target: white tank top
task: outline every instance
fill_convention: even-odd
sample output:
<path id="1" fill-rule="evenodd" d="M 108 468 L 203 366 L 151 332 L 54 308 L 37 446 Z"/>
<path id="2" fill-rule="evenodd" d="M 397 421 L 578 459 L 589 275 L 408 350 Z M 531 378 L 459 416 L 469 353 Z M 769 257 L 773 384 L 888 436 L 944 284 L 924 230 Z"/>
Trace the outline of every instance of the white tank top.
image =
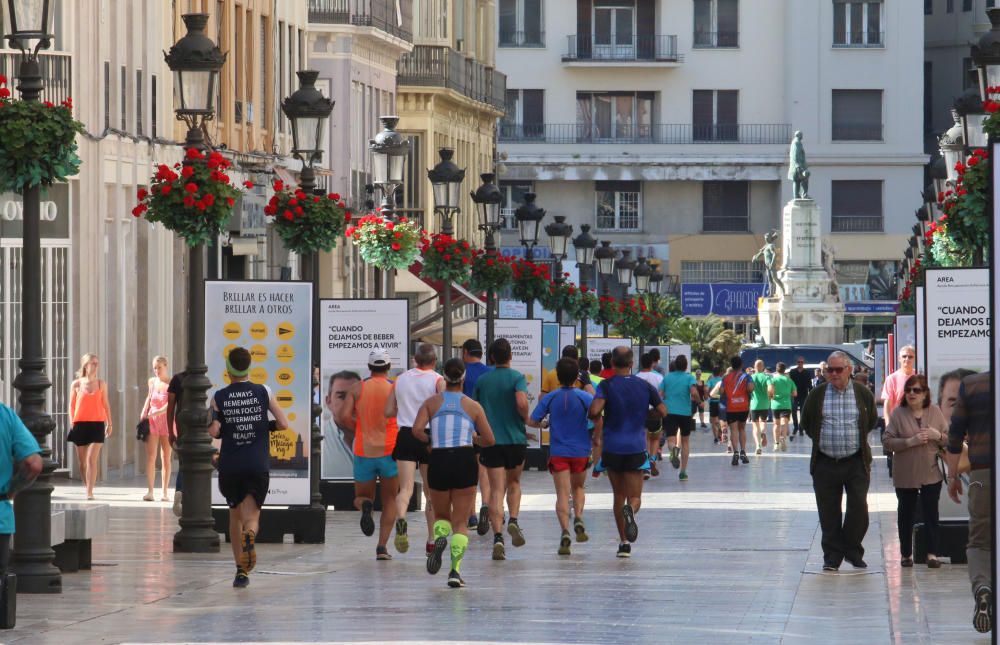
<path id="1" fill-rule="evenodd" d="M 437 393 L 437 382 L 442 378 L 436 371 L 413 368 L 397 377 L 396 381 L 397 423 L 398 427 L 412 427 L 421 406 L 426 400 Z"/>

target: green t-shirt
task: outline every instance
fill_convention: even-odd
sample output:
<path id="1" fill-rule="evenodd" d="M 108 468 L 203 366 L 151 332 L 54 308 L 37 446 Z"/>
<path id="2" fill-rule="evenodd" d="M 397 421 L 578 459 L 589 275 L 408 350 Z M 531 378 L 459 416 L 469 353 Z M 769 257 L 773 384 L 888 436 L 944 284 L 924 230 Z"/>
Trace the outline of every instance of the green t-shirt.
<path id="1" fill-rule="evenodd" d="M 754 388 L 751 397 L 750 410 L 766 410 L 770 409 L 770 400 L 768 396 L 768 385 L 772 377 L 764 372 L 755 372 L 752 376 Z"/>
<path id="2" fill-rule="evenodd" d="M 498 445 L 527 445 L 527 440 L 524 422 L 517 410 L 515 391 L 527 392 L 527 383 L 524 375 L 513 369 L 500 367 L 484 374 L 476 381 L 473 398 L 482 405 Z"/>
<path id="3" fill-rule="evenodd" d="M 771 402 L 771 409 L 776 410 L 792 410 L 791 394 L 795 387 L 794 382 L 786 374 L 774 374 L 771 379 L 771 384 L 774 390 L 774 396 Z"/>

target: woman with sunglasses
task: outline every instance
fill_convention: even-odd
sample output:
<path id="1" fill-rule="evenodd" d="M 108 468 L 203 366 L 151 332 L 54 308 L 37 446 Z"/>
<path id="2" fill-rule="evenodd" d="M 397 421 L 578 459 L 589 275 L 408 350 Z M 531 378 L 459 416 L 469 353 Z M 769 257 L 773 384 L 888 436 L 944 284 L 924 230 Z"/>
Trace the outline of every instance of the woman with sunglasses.
<path id="1" fill-rule="evenodd" d="M 943 475 L 938 465 L 937 454 L 947 441 L 948 424 L 940 408 L 932 404 L 926 376 L 914 374 L 905 380 L 902 400 L 897 408 L 893 410 L 883 440 L 883 446 L 894 453 L 892 476 L 898 501 L 898 526 L 902 567 L 912 567 L 912 536 L 916 506 L 919 498 L 923 514 L 927 552 L 927 567 L 939 569 L 940 563 L 936 556 L 938 541 L 938 506 L 942 485 Z"/>

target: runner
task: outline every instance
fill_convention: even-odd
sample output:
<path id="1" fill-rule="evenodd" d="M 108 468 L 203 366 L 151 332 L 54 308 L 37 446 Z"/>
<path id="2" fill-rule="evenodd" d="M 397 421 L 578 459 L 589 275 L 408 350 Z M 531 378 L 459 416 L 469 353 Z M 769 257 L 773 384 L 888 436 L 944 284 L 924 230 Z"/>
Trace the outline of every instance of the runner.
<path id="1" fill-rule="evenodd" d="M 706 388 L 709 394 L 709 415 L 713 436 L 713 442 L 717 445 L 724 441 L 722 433 L 722 426 L 720 422 L 719 395 L 716 387 L 722 380 L 722 368 L 717 366 L 713 370 L 712 374 L 707 381 Z"/>
<path id="2" fill-rule="evenodd" d="M 808 394 L 812 387 L 812 373 L 805 369 L 805 360 L 803 356 L 796 357 L 796 367 L 788 371 L 788 374 L 794 383 L 797 394 L 793 402 L 793 428 L 791 433 L 790 440 L 794 441 L 795 435 L 798 434 L 804 436 L 804 429 L 801 428 L 799 422 L 799 415 Z"/>
<path id="3" fill-rule="evenodd" d="M 705 402 L 708 397 L 708 390 L 702 379 L 702 373 L 701 369 L 697 369 L 694 374 L 696 382 L 696 386 L 699 399 L 699 403 L 692 400 L 692 414 L 697 414 L 699 424 L 701 428 L 707 431 L 708 427 L 704 420 L 705 406 Z"/>
<path id="4" fill-rule="evenodd" d="M 552 370 L 544 375 L 540 391 L 543 396 L 560 388 L 560 383 L 555 370 Z M 578 369 L 578 378 L 574 383 L 574 387 L 586 391 L 593 396 L 594 390 L 593 385 L 590 383 L 589 376 L 584 380 L 583 372 Z M 579 368 L 579 349 L 574 345 L 568 345 L 562 348 L 560 358 L 570 358 L 577 362 Z"/>
<path id="5" fill-rule="evenodd" d="M 589 362 L 589 368 L 588 372 L 591 383 L 594 387 L 596 393 L 596 389 L 600 382 L 605 379 L 600 374 L 603 368 L 600 360 L 593 360 Z"/>
<path id="6" fill-rule="evenodd" d="M 376 554 L 376 560 L 392 560 L 386 547 L 397 513 L 395 500 L 398 493 L 398 468 L 391 456 L 397 440 L 396 419 L 384 416 L 385 405 L 392 387 L 392 382 L 388 377 L 390 358 L 386 350 L 376 349 L 370 353 L 368 360 L 370 378 L 357 383 L 348 390 L 343 405 L 338 408 L 340 414 L 336 422 L 341 426 L 355 428 L 353 450 L 354 456 L 355 508 L 361 511 L 360 527 L 365 536 L 371 536 L 375 529 L 373 514 L 376 479 L 381 480 L 380 493 L 382 508 Z"/>
<path id="7" fill-rule="evenodd" d="M 648 480 L 650 475 L 656 477 L 660 474 L 656 461 L 662 461 L 662 454 L 660 450 L 661 436 L 663 425 L 663 419 L 656 411 L 654 407 L 649 406 L 645 427 L 647 432 L 647 450 L 650 462 L 650 470 L 643 478 Z M 640 370 L 635 376 L 647 382 L 659 391 L 664 377 L 653 370 L 656 360 L 651 352 L 641 355 L 640 360 Z"/>
<path id="8" fill-rule="evenodd" d="M 786 365 L 782 362 L 778 362 L 776 366 L 777 373 L 771 377 L 768 389 L 774 421 L 773 434 L 775 451 L 787 452 L 787 441 L 789 437 L 789 420 L 792 415 L 792 405 L 797 393 L 795 384 L 786 373 Z"/>
<path id="9" fill-rule="evenodd" d="M 399 481 L 399 491 L 396 499 L 397 515 L 394 544 L 398 552 L 405 553 L 409 548 L 406 514 L 414 488 L 415 472 L 419 466 L 423 487 L 428 536 L 425 550 L 428 554 L 433 548 L 433 522 L 435 516 L 431 505 L 427 483 L 427 462 L 429 446 L 413 437 L 412 427 L 421 405 L 430 397 L 444 390 L 445 384 L 441 376 L 434 371 L 437 360 L 435 346 L 425 343 L 419 346 L 414 357 L 415 367 L 398 376 L 386 404 L 385 413 L 386 418 L 395 417 L 398 427 L 397 441 L 391 457 L 397 461 Z"/>
<path id="10" fill-rule="evenodd" d="M 465 378 L 462 391 L 468 397 L 473 397 L 475 383 L 481 375 L 493 369 L 482 363 L 483 347 L 478 339 L 467 339 L 462 346 L 462 357 L 465 364 Z M 488 501 L 491 495 L 488 475 L 485 467 L 479 465 L 478 483 L 481 502 L 478 517 L 473 513 L 468 520 L 468 528 L 476 528 L 479 535 L 485 535 L 489 529 Z M 480 449 L 477 445 L 475 449 L 478 455 Z"/>
<path id="11" fill-rule="evenodd" d="M 638 538 L 638 527 L 634 516 L 640 510 L 643 484 L 642 472 L 649 467 L 646 450 L 645 423 L 649 406 L 654 406 L 661 417 L 666 416 L 667 410 L 658 393 L 646 382 L 630 374 L 634 357 L 630 347 L 620 346 L 614 349 L 612 358 L 615 374 L 600 384 L 589 411 L 589 418 L 596 423 L 593 437 L 594 459 L 602 463 L 608 474 L 613 493 L 613 510 L 620 540 L 617 556 L 623 558 L 631 557 L 631 544 Z M 603 426 L 597 422 L 604 413 Z"/>
<path id="12" fill-rule="evenodd" d="M 762 449 L 767 447 L 767 436 L 766 432 L 768 417 L 770 413 L 770 400 L 768 396 L 768 386 L 771 377 L 766 372 L 763 360 L 757 360 L 754 365 L 752 378 L 753 389 L 750 402 L 750 412 L 756 446 L 755 455 L 762 455 Z"/>
<path id="13" fill-rule="evenodd" d="M 495 445 L 481 449 L 480 461 L 488 470 L 492 495 L 489 509 L 490 521 L 494 531 L 494 541 L 492 554 L 493 560 L 505 560 L 505 550 L 502 530 L 504 518 L 504 502 L 505 496 L 509 510 L 508 529 L 515 547 L 525 545 L 524 533 L 518 523 L 521 494 L 520 480 L 525 459 L 527 439 L 525 424 L 528 414 L 527 382 L 523 374 L 510 368 L 512 354 L 509 342 L 503 338 L 497 338 L 490 347 L 490 356 L 494 365 L 493 371 L 480 377 L 475 388 L 475 398 L 483 407 L 495 438 Z"/>
<path id="14" fill-rule="evenodd" d="M 668 412 L 665 423 L 666 439 L 670 449 L 670 462 L 675 469 L 680 468 L 679 479 L 684 482 L 688 479 L 687 468 L 690 451 L 690 436 L 694 429 L 694 419 L 692 409 L 701 403 L 694 375 L 687 371 L 688 366 L 687 357 L 679 354 L 671 363 L 671 369 L 661 383 L 660 392 Z"/>
<path id="15" fill-rule="evenodd" d="M 730 361 L 731 371 L 725 376 L 721 385 L 726 409 L 726 418 L 729 431 L 733 454 L 731 465 L 736 466 L 741 462 L 747 464 L 749 460 L 745 453 L 746 445 L 746 435 L 745 428 L 749 413 L 750 396 L 753 391 L 753 383 L 749 376 L 742 370 L 742 359 L 738 356 L 734 356 Z"/>
<path id="16" fill-rule="evenodd" d="M 221 439 L 218 486 L 229 507 L 229 530 L 232 549 L 237 569 L 233 584 L 237 589 L 249 586 L 248 574 L 256 565 L 255 538 L 259 528 L 260 511 L 268 494 L 270 449 L 268 410 L 275 419 L 275 430 L 288 427 L 288 420 L 275 399 L 271 398 L 265 386 L 248 382 L 251 359 L 250 353 L 246 348 L 238 347 L 231 350 L 225 363 L 232 383 L 218 390 L 213 396 L 211 405 L 213 420 L 208 433 L 214 438 Z"/>
<path id="17" fill-rule="evenodd" d="M 569 528 L 570 511 L 569 500 L 572 495 L 574 511 L 574 530 L 577 542 L 586 542 L 589 538 L 586 532 L 583 516 L 585 497 L 585 485 L 588 463 L 591 452 L 591 436 L 588 427 L 588 412 L 593 399 L 592 395 L 575 387 L 579 371 L 577 362 L 570 358 L 563 358 L 556 364 L 556 372 L 562 387 L 544 397 L 536 406 L 527 424 L 535 428 L 543 428 L 543 419 L 548 418 L 547 424 L 550 430 L 550 442 L 548 466 L 556 491 L 556 512 L 562 530 L 558 555 L 570 555 L 571 539 Z M 602 422 L 598 419 L 595 426 Z"/>
<path id="18" fill-rule="evenodd" d="M 427 485 L 430 490 L 436 519 L 433 525 L 434 546 L 427 556 L 426 566 L 428 573 L 435 574 L 440 570 L 443 553 L 451 536 L 451 568 L 447 582 L 449 587 L 456 588 L 464 587 L 465 583 L 460 574 L 460 566 L 468 544 L 468 528 L 465 524 L 466 517 L 474 509 L 478 468 L 474 445 L 492 446 L 494 438 L 482 407 L 463 393 L 463 380 L 466 373 L 465 363 L 454 357 L 444 364 L 446 391 L 433 396 L 422 404 L 412 429 L 415 437 L 420 441 L 429 442 L 432 447 L 429 458 Z"/>

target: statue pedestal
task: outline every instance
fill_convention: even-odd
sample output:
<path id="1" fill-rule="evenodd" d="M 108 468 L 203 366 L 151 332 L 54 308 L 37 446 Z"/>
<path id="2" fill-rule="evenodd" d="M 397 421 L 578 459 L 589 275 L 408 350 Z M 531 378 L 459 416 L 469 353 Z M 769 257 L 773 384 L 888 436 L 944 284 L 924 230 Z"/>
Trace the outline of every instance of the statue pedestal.
<path id="1" fill-rule="evenodd" d="M 836 301 L 826 302 L 797 302 L 789 299 L 767 298 L 762 301 L 758 309 L 760 329 L 765 343 L 770 344 L 838 344 L 843 341 L 844 331 L 844 309 L 842 304 Z"/>

